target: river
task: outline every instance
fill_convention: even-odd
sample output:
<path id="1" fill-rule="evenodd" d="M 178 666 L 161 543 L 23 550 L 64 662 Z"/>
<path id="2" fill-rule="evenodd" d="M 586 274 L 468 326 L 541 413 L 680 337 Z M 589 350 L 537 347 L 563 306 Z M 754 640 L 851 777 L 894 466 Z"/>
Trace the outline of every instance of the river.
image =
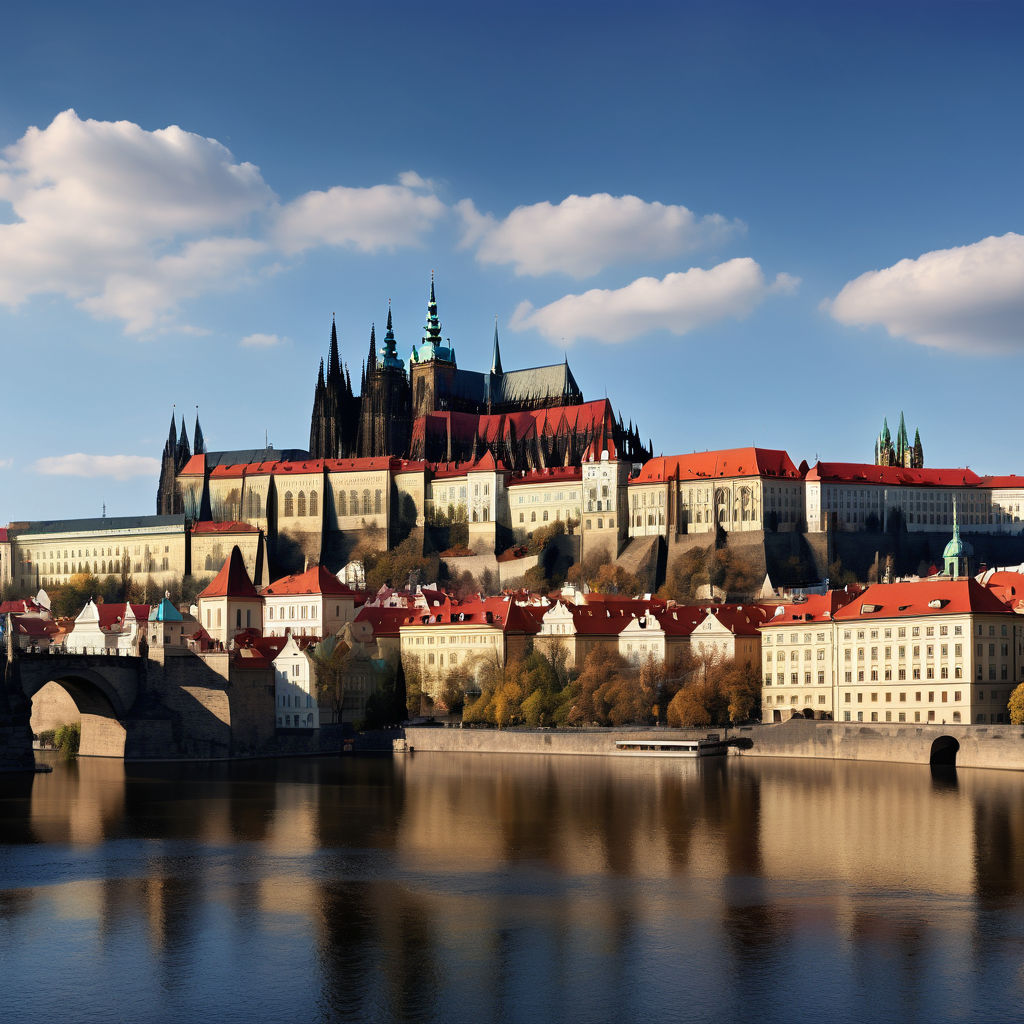
<path id="1" fill-rule="evenodd" d="M 696 761 L 418 753 L 413 757 L 144 765 L 97 759 L 57 762 L 51 775 L 0 778 L 0 981 L 5 1021 L 439 1021 L 1018 1022 L 1024 1017 L 1024 775 L 971 769 L 936 775 L 923 766 L 737 758 Z"/>

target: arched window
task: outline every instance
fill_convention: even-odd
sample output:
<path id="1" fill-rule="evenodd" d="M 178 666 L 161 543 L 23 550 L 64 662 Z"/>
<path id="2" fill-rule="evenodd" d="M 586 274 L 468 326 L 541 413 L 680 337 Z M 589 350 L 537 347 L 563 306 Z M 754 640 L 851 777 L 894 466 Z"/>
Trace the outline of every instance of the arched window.
<path id="1" fill-rule="evenodd" d="M 101 564 L 101 572 L 105 575 L 107 571 L 106 562 L 104 559 Z"/>
<path id="2" fill-rule="evenodd" d="M 345 516 L 348 514 L 347 509 L 347 496 L 345 490 L 339 490 L 338 495 L 338 516 Z"/>
<path id="3" fill-rule="evenodd" d="M 374 513 L 379 515 L 382 511 L 382 493 L 380 489 L 376 489 L 374 496 Z"/>
<path id="4" fill-rule="evenodd" d="M 304 491 L 300 490 L 297 501 L 297 515 L 300 517 L 304 517 L 307 511 L 306 496 Z"/>
<path id="5" fill-rule="evenodd" d="M 349 493 L 349 515 L 358 515 L 359 511 L 358 492 L 353 488 Z"/>
<path id="6" fill-rule="evenodd" d="M 315 489 L 310 492 L 308 514 L 315 517 L 319 514 L 318 503 L 318 493 Z"/>
<path id="7" fill-rule="evenodd" d="M 292 517 L 294 514 L 294 499 L 291 491 L 286 491 L 284 498 L 284 517 Z"/>
<path id="8" fill-rule="evenodd" d="M 371 497 L 369 489 L 364 489 L 362 497 L 362 511 L 364 515 L 371 514 L 372 505 L 371 504 Z"/>

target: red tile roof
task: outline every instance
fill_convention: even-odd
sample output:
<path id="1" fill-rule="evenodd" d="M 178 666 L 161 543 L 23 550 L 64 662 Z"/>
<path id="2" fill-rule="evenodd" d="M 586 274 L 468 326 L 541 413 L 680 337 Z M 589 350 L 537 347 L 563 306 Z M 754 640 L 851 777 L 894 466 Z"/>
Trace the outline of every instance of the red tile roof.
<path id="1" fill-rule="evenodd" d="M 200 599 L 205 598 L 226 597 L 259 600 L 259 595 L 253 585 L 245 568 L 244 561 L 238 547 L 233 545 L 231 553 L 221 569 L 203 592 L 199 595 Z"/>
<path id="2" fill-rule="evenodd" d="M 1006 475 L 1002 476 L 986 476 L 981 478 L 982 486 L 994 489 L 1024 489 L 1024 477 L 1013 475 Z"/>
<path id="3" fill-rule="evenodd" d="M 196 475 L 201 476 L 205 475 L 205 455 L 201 454 L 196 454 L 190 458 L 178 475 Z"/>
<path id="4" fill-rule="evenodd" d="M 974 487 L 982 485 L 982 479 L 969 468 L 935 469 L 911 469 L 895 466 L 884 467 L 871 464 L 819 462 L 806 473 L 806 480 L 829 482 L 842 482 L 897 486 Z"/>
<path id="5" fill-rule="evenodd" d="M 120 626 L 124 619 L 128 605 L 121 603 L 102 603 L 97 605 L 100 628 L 107 631 Z M 133 604 L 130 607 L 136 619 L 143 623 L 148 621 L 151 606 L 147 604 Z"/>
<path id="6" fill-rule="evenodd" d="M 580 467 L 570 466 L 558 466 L 543 469 L 512 476 L 507 483 L 509 487 L 523 484 L 567 482 L 581 481 L 582 477 L 582 471 Z"/>
<path id="7" fill-rule="evenodd" d="M 16 632 L 22 635 L 39 638 L 52 636 L 60 631 L 58 625 L 51 620 L 31 615 L 13 615 L 12 619 Z"/>
<path id="8" fill-rule="evenodd" d="M 1009 607 L 994 593 L 971 578 L 913 581 L 869 586 L 859 597 L 837 611 L 834 617 L 838 621 L 972 613 L 1011 613 Z"/>
<path id="9" fill-rule="evenodd" d="M 743 448 L 695 453 L 691 455 L 661 456 L 648 461 L 631 483 L 649 483 L 672 479 L 694 479 L 755 476 L 792 479 L 800 479 L 801 474 L 785 451 L 749 447 Z"/>
<path id="10" fill-rule="evenodd" d="M 258 528 L 243 522 L 237 521 L 214 522 L 210 521 L 202 521 L 195 524 L 192 529 L 192 533 L 201 534 L 255 533 L 259 532 Z"/>
<path id="11" fill-rule="evenodd" d="M 447 599 L 438 607 L 432 606 L 428 609 L 405 610 L 405 618 L 401 625 L 414 626 L 447 625 L 491 625 L 505 632 L 524 632 L 535 633 L 539 628 L 541 616 L 544 610 L 540 607 L 519 605 L 509 596 L 483 598 L 470 598 L 459 604 Z"/>
<path id="12" fill-rule="evenodd" d="M 365 605 L 355 617 L 355 622 L 365 622 L 369 624 L 375 638 L 382 637 L 398 638 L 400 625 L 408 619 L 410 614 L 410 609 L 403 607 L 398 608 L 384 607 L 370 607 Z"/>
<path id="13" fill-rule="evenodd" d="M 830 590 L 823 594 L 809 594 L 804 601 L 797 602 L 779 603 L 774 614 L 764 620 L 764 625 L 791 624 L 805 622 L 830 622 L 838 610 L 859 596 L 860 588 L 852 587 L 846 590 Z"/>
<path id="14" fill-rule="evenodd" d="M 345 596 L 354 596 L 354 591 L 341 582 L 322 565 L 309 567 L 304 573 L 286 576 L 274 581 L 263 590 L 264 596 L 327 594 Z"/>
<path id="15" fill-rule="evenodd" d="M 38 613 L 43 611 L 43 608 L 31 599 L 15 599 L 0 603 L 0 616 L 8 614 L 15 614 Z"/>

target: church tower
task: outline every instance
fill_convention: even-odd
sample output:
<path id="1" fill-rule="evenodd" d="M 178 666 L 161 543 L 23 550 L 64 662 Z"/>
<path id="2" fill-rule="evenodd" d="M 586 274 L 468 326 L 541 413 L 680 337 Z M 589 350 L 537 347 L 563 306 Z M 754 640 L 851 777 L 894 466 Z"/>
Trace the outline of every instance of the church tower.
<path id="1" fill-rule="evenodd" d="M 355 453 L 359 416 L 359 399 L 352 394 L 351 382 L 347 367 L 343 367 L 340 360 L 336 325 L 333 315 L 326 377 L 324 370 L 324 364 L 321 360 L 314 396 L 310 432 L 309 451 L 314 459 L 351 457 Z"/>
<path id="2" fill-rule="evenodd" d="M 390 455 L 404 456 L 408 449 L 411 435 L 410 390 L 408 377 L 403 363 L 397 354 L 397 345 L 393 329 L 391 310 L 389 306 L 384 343 L 378 354 L 374 349 L 375 333 L 371 326 L 371 349 L 367 364 L 361 402 L 357 448 L 359 457 L 374 457 Z"/>
<path id="3" fill-rule="evenodd" d="M 184 419 L 182 419 L 180 433 L 177 429 L 173 411 L 167 440 L 162 453 L 156 505 L 156 514 L 161 515 L 175 515 L 184 513 L 183 498 L 177 486 L 177 477 L 188 462 L 192 455 Z M 196 454 L 203 454 L 205 448 L 197 414 L 196 425 Z"/>
<path id="4" fill-rule="evenodd" d="M 954 497 L 953 504 L 953 536 L 946 546 L 943 553 L 944 567 L 944 574 L 953 578 L 970 576 L 970 560 L 973 554 L 973 548 L 971 544 L 960 537 L 957 515 L 956 501 Z"/>
<path id="5" fill-rule="evenodd" d="M 432 272 L 427 317 L 420 346 L 413 348 L 410 360 L 410 371 L 412 390 L 413 417 L 417 418 L 432 412 L 449 408 L 449 398 L 455 391 L 454 382 L 457 368 L 454 349 L 448 345 L 443 344 L 435 294 L 434 280 Z"/>

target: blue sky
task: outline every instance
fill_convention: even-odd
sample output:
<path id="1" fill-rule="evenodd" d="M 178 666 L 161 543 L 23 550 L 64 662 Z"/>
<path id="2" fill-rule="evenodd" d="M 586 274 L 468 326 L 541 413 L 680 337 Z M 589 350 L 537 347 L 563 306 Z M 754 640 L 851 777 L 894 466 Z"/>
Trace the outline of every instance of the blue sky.
<path id="1" fill-rule="evenodd" d="M 436 272 L 440 319 L 463 367 L 486 368 L 497 314 L 506 369 L 568 358 L 587 398 L 607 396 L 664 454 L 750 444 L 787 449 L 794 459 L 867 461 L 883 415 L 920 427 L 927 465 L 970 465 L 979 472 L 1024 472 L 1013 423 L 1024 338 L 1024 132 L 1024 14 L 1017 3 L 934 3 L 623 4 L 311 4 L 43 5 L 7 14 L 0 74 L 0 337 L 6 387 L 0 407 L 0 521 L 153 512 L 158 458 L 174 403 L 191 424 L 197 404 L 210 447 L 306 446 L 315 373 L 335 311 L 344 354 L 357 380 L 372 321 L 383 323 L 391 299 L 401 356 L 421 334 L 431 269 Z"/>

